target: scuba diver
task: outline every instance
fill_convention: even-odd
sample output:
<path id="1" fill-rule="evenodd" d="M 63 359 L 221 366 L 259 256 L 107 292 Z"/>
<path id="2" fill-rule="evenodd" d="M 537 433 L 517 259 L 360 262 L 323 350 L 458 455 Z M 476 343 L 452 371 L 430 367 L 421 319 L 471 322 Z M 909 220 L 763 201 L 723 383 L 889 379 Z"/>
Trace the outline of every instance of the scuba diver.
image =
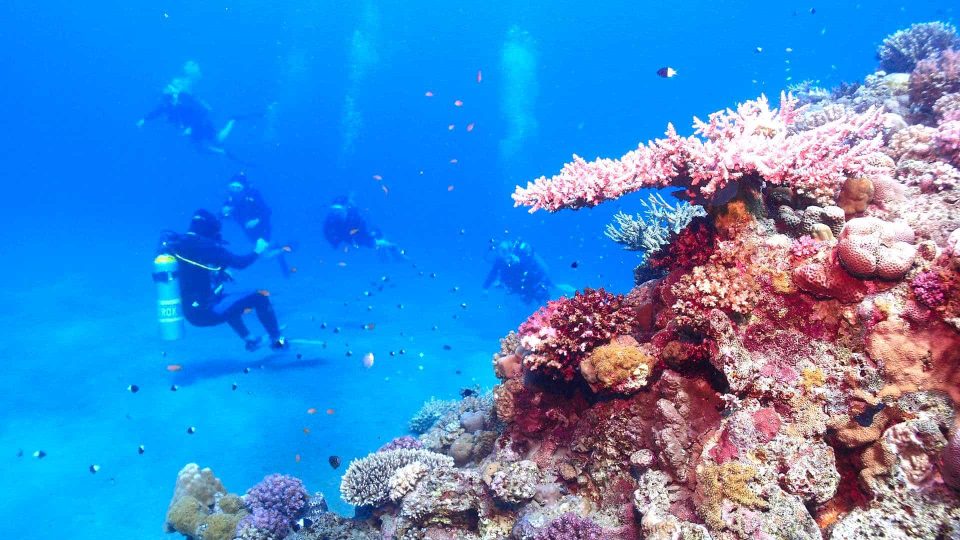
<path id="1" fill-rule="evenodd" d="M 277 350 L 287 348 L 287 340 L 282 334 L 269 296 L 257 291 L 234 293 L 224 293 L 224 284 L 232 279 L 228 272 L 229 268 L 243 269 L 254 263 L 269 246 L 265 239 L 258 239 L 253 252 L 245 255 L 236 255 L 227 250 L 222 239 L 220 220 L 211 212 L 201 209 L 194 213 L 187 233 L 183 235 L 168 232 L 161 245 L 162 250 L 176 258 L 179 263 L 179 279 L 184 318 L 191 324 L 199 327 L 214 326 L 226 322 L 245 342 L 246 350 L 251 351 L 258 349 L 262 342 L 262 337 L 252 337 L 243 320 L 244 313 L 253 310 L 270 338 L 270 348 Z"/>
<path id="2" fill-rule="evenodd" d="M 199 65 L 193 61 L 187 61 L 183 68 L 183 76 L 175 78 L 165 86 L 160 103 L 151 111 L 137 122 L 137 126 L 142 127 L 147 121 L 163 118 L 168 122 L 181 130 L 182 134 L 189 137 L 196 147 L 202 151 L 222 155 L 232 160 L 241 162 L 221 145 L 234 128 L 235 119 L 230 119 L 220 130 L 216 129 L 210 115 L 211 108 L 206 103 L 194 96 L 192 92 L 194 84 L 198 81 L 201 75 Z"/>
<path id="3" fill-rule="evenodd" d="M 496 257 L 492 267 L 483 284 L 483 288 L 487 289 L 495 285 L 501 286 L 511 294 L 519 295 L 525 302 L 542 304 L 550 299 L 550 289 L 554 287 L 546 272 L 546 265 L 529 243 L 519 240 L 512 242 L 503 240 L 496 249 Z"/>
<path id="4" fill-rule="evenodd" d="M 379 229 L 371 228 L 348 196 L 337 196 L 330 206 L 324 222 L 324 235 L 326 239 L 334 249 L 347 248 L 351 246 L 355 248 L 363 247 L 374 248 L 385 259 L 401 260 L 405 258 L 405 251 L 393 243 L 385 239 Z"/>
<path id="5" fill-rule="evenodd" d="M 271 217 L 272 211 L 267 205 L 260 192 L 252 186 L 245 173 L 241 172 L 232 177 L 228 186 L 228 194 L 221 209 L 221 215 L 225 218 L 233 219 L 242 229 L 246 238 L 255 244 L 260 238 L 270 243 L 272 234 Z M 286 245 L 271 252 L 269 256 L 276 255 L 285 278 L 289 276 L 290 269 L 285 260 L 284 253 L 291 250 L 290 246 Z"/>

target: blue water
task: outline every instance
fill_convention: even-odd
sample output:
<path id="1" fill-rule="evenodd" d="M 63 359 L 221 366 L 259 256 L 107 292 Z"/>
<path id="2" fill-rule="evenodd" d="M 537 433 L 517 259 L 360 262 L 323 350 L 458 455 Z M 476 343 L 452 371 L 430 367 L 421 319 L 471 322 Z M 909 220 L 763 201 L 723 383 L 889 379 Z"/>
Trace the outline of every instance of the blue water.
<path id="1" fill-rule="evenodd" d="M 490 240 L 526 238 L 546 260 L 554 282 L 627 292 L 636 258 L 603 237 L 603 226 L 618 209 L 634 211 L 638 195 L 589 211 L 528 215 L 508 198 L 515 184 L 556 172 L 571 154 L 615 156 L 662 132 L 669 120 L 687 134 L 690 118 L 811 78 L 827 86 L 860 79 L 875 68 L 874 49 L 884 36 L 911 23 L 955 18 L 950 2 L 593 2 L 553 1 L 547 9 L 536 3 L 383 1 L 329 2 L 49 1 L 6 0 L 0 4 L 0 177 L 4 191 L 0 201 L 0 321 L 2 325 L 0 398 L 0 537 L 30 539 L 158 538 L 176 473 L 188 461 L 211 467 L 231 490 L 242 491 L 269 472 L 293 473 L 348 512 L 338 497 L 339 473 L 327 464 L 328 455 L 357 458 L 404 431 L 407 420 L 428 397 L 452 398 L 465 386 L 494 384 L 489 362 L 498 340 L 537 307 L 480 286 L 490 265 Z M 274 209 L 276 238 L 299 242 L 291 261 L 299 271 L 286 281 L 269 260 L 240 273 L 237 287 L 268 288 L 289 337 L 316 341 L 285 354 L 247 353 L 227 328 L 188 329 L 186 339 L 170 344 L 157 339 L 150 265 L 160 229 L 183 229 L 196 207 L 219 208 L 228 178 L 240 168 L 223 157 L 200 154 L 170 126 L 157 122 L 135 127 L 188 59 L 199 63 L 203 75 L 194 92 L 209 103 L 219 124 L 234 114 L 255 116 L 238 124 L 225 145 L 253 165 L 245 169 Z M 339 194 L 350 194 L 370 220 L 409 253 L 409 261 L 385 263 L 370 252 L 334 252 L 320 233 L 327 203 Z M 226 231 L 236 252 L 250 247 L 231 223 Z M 654 73 L 666 65 L 680 73 L 667 81 Z M 360 362 L 367 351 L 377 358 L 371 369 Z M 185 366 L 178 374 L 165 371 L 172 362 Z"/>

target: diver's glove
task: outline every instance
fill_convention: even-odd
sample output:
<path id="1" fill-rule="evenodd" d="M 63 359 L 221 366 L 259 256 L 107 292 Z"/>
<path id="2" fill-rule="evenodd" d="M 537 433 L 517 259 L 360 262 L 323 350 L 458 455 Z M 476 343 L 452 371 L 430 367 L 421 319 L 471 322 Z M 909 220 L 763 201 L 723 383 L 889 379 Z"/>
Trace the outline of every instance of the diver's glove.
<path id="1" fill-rule="evenodd" d="M 258 238 L 254 248 L 254 252 L 259 255 L 263 253 L 269 246 L 269 242 L 262 238 Z"/>

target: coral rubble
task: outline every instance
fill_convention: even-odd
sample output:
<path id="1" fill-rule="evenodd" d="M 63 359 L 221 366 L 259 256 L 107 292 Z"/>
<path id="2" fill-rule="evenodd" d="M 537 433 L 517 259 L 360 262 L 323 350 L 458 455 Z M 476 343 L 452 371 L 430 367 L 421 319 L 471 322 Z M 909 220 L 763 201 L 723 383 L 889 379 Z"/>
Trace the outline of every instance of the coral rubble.
<path id="1" fill-rule="evenodd" d="M 631 247 L 648 249 L 629 295 L 589 289 L 548 303 L 502 341 L 492 363 L 500 382 L 490 394 L 468 395 L 459 401 L 430 401 L 409 425 L 412 433 L 351 464 L 341 482 L 342 498 L 359 507 L 354 519 L 338 517 L 291 479 L 270 476 L 241 499 L 229 494 L 209 470 L 190 465 L 179 475 L 166 527 L 192 538 L 219 538 L 233 525 L 238 538 L 327 538 L 572 540 L 577 539 L 783 539 L 960 538 L 960 432 L 955 421 L 960 395 L 960 157 L 960 73 L 955 32 L 945 25 L 928 23 L 888 37 L 879 53 L 885 69 L 912 73 L 908 80 L 879 72 L 859 88 L 806 100 L 805 106 L 786 93 L 776 110 L 762 97 L 695 123 L 695 136 L 681 137 L 671 125 L 666 136 L 616 159 L 575 160 L 552 178 L 541 178 L 514 193 L 516 203 L 550 211 L 591 206 L 646 187 L 675 187 L 702 209 L 673 221 L 680 208 L 654 198 L 647 221 L 622 216 L 608 235 Z"/>

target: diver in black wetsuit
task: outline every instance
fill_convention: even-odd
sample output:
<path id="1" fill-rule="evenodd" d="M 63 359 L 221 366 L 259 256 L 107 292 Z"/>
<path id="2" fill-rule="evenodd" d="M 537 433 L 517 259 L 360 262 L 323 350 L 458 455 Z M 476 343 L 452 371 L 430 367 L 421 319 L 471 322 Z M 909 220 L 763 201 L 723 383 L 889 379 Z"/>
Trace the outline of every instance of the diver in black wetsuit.
<path id="1" fill-rule="evenodd" d="M 501 285 L 510 293 L 519 296 L 527 303 L 544 303 L 550 299 L 550 289 L 554 286 L 546 272 L 546 265 L 527 242 L 518 240 L 514 242 L 502 241 L 496 249 L 496 259 L 483 284 L 483 288 L 487 289 L 495 285 Z"/>
<path id="2" fill-rule="evenodd" d="M 405 251 L 393 243 L 385 239 L 378 229 L 370 227 L 359 211 L 346 196 L 338 196 L 331 204 L 324 222 L 324 235 L 326 239 L 334 249 L 351 246 L 355 248 L 363 247 L 374 248 L 385 258 L 405 259 Z"/>
<path id="3" fill-rule="evenodd" d="M 189 137 L 198 149 L 207 152 L 223 155 L 235 161 L 240 161 L 222 146 L 223 141 L 228 137 L 234 126 L 235 119 L 230 119 L 220 131 L 216 129 L 210 115 L 210 107 L 192 94 L 192 87 L 200 77 L 199 66 L 193 61 L 185 63 L 183 76 L 175 78 L 164 89 L 161 101 L 155 108 L 136 123 L 141 128 L 147 121 L 163 118 L 181 130 L 182 134 Z"/>
<path id="4" fill-rule="evenodd" d="M 259 239 L 253 252 L 246 255 L 237 255 L 230 252 L 224 247 L 220 232 L 221 227 L 219 219 L 211 213 L 201 209 L 193 215 L 188 234 L 176 236 L 168 246 L 179 261 L 180 287 L 185 319 L 194 326 L 213 326 L 227 322 L 245 342 L 247 350 L 254 351 L 260 346 L 261 338 L 251 336 L 242 318 L 246 310 L 253 310 L 269 336 L 271 348 L 281 349 L 286 347 L 287 341 L 282 335 L 269 297 L 259 292 L 224 293 L 224 283 L 231 279 L 227 272 L 228 268 L 242 269 L 251 265 L 268 246 L 265 240 Z"/>
<path id="5" fill-rule="evenodd" d="M 221 209 L 221 215 L 225 218 L 233 219 L 242 229 L 247 239 L 254 243 L 260 239 L 271 241 L 272 229 L 271 218 L 272 212 L 259 191 L 251 185 L 246 175 L 242 172 L 233 176 L 228 186 L 228 194 Z M 288 244 L 269 253 L 270 256 L 276 256 L 280 264 L 284 277 L 290 277 L 290 268 L 285 260 L 284 253 L 292 249 Z"/>
<path id="6" fill-rule="evenodd" d="M 233 176 L 228 186 L 228 194 L 221 210 L 222 217 L 234 219 L 242 228 L 246 236 L 252 243 L 261 238 L 269 242 L 271 238 L 271 210 L 267 205 L 260 192 L 252 186 L 244 173 L 240 173 Z"/>

